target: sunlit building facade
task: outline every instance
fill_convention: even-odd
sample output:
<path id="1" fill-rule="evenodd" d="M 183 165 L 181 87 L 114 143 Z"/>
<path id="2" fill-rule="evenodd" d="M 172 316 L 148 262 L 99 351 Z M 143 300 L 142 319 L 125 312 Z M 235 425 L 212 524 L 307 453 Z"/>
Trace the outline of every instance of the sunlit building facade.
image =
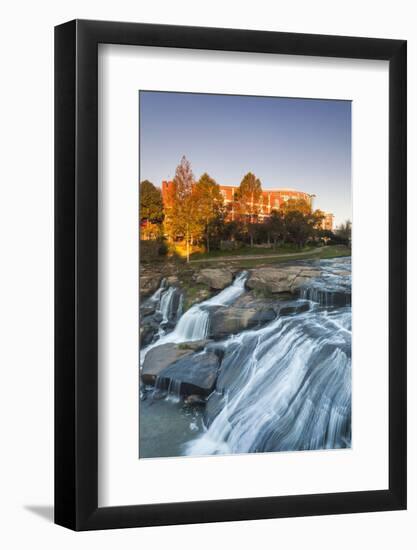
<path id="1" fill-rule="evenodd" d="M 279 210 L 283 203 L 291 199 L 296 200 L 304 199 L 313 209 L 313 200 L 315 195 L 309 194 L 305 192 L 287 188 L 263 189 L 260 203 L 256 205 L 259 212 L 259 218 L 261 221 L 269 216 L 273 210 Z M 238 186 L 230 186 L 220 185 L 220 190 L 223 196 L 224 201 L 226 205 L 230 205 L 230 219 L 233 220 L 234 213 L 233 208 L 234 197 L 239 188 Z M 162 196 L 164 205 L 169 205 L 170 197 L 173 183 L 172 181 L 162 181 Z M 326 213 L 325 217 L 322 223 L 322 228 L 328 230 L 332 231 L 334 216 L 330 213 Z"/>

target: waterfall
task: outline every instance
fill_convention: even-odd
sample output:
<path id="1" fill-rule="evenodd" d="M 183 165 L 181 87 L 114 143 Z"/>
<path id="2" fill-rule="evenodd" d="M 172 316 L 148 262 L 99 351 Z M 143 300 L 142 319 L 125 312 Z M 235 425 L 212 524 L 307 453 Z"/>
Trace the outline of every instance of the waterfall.
<path id="1" fill-rule="evenodd" d="M 207 300 L 191 307 L 180 319 L 174 331 L 170 334 L 169 339 L 164 341 L 179 342 L 192 341 L 204 339 L 207 337 L 209 326 L 209 310 L 210 306 L 225 306 L 230 304 L 241 295 L 244 291 L 247 272 L 242 272 L 237 276 L 232 285 L 226 288 L 218 294 Z"/>
<path id="2" fill-rule="evenodd" d="M 181 381 L 173 379 L 170 379 L 168 385 L 166 383 L 166 379 L 157 377 L 154 388 L 153 393 L 153 398 L 164 398 L 174 403 L 180 402 L 181 398 L 181 392 L 180 394 L 181 386 Z"/>
<path id="3" fill-rule="evenodd" d="M 207 404 L 206 420 L 207 430 L 197 439 L 186 445 L 185 454 L 192 455 L 228 454 L 241 453 L 350 447 L 351 401 L 351 379 L 350 332 L 349 327 L 350 308 L 343 308 L 331 316 L 322 311 L 313 311 L 291 317 L 282 317 L 260 330 L 243 333 L 225 342 L 225 352 L 216 392 L 211 395 Z"/>
<path id="4" fill-rule="evenodd" d="M 165 325 L 168 323 L 175 323 L 182 313 L 183 298 L 182 294 L 178 288 L 174 286 L 167 286 L 166 279 L 163 278 L 158 289 L 154 292 L 155 293 L 142 303 L 141 308 L 146 309 L 151 306 L 151 311 L 153 311 L 160 320 L 160 332 L 164 333 Z"/>
<path id="5" fill-rule="evenodd" d="M 300 292 L 300 298 L 316 301 L 316 306 L 303 313 L 280 317 L 261 329 L 248 331 L 231 337 L 221 343 L 224 355 L 215 390 L 208 399 L 204 418 L 206 431 L 184 446 L 184 453 L 188 455 L 203 455 L 344 448 L 351 447 L 351 352 L 350 259 L 324 261 L 320 267 L 323 271 L 322 277 L 310 281 Z"/>
<path id="6" fill-rule="evenodd" d="M 351 265 L 350 258 L 344 258 L 335 261 L 329 260 L 325 260 L 320 264 L 320 268 L 323 272 L 321 277 L 312 280 L 307 284 L 300 288 L 299 293 L 300 298 L 317 303 L 324 307 L 341 306 L 351 305 L 351 278 L 350 271 Z"/>
<path id="7" fill-rule="evenodd" d="M 159 304 L 161 297 L 161 295 L 166 288 L 166 279 L 162 277 L 159 288 L 146 300 L 145 299 L 144 305 L 146 305 L 150 303 Z"/>
<path id="8" fill-rule="evenodd" d="M 191 456 L 225 454 L 347 448 L 351 447 L 351 266 L 349 258 L 320 261 L 320 276 L 308 280 L 299 290 L 298 305 L 305 306 L 308 299 L 311 303 L 309 309 L 295 307 L 294 312 L 280 315 L 261 328 L 247 330 L 209 345 L 221 358 L 214 391 L 208 397 L 203 410 L 203 429 L 195 424 L 187 443 L 183 443 L 182 454 Z M 162 283 L 162 290 L 151 298 L 157 300 L 157 311 L 161 320 L 159 339 L 140 351 L 141 365 L 148 350 L 165 343 L 177 343 L 205 339 L 210 330 L 210 309 L 227 308 L 244 292 L 247 273 L 243 272 L 238 275 L 230 286 L 208 300 L 194 305 L 182 315 L 181 294 L 176 301 L 174 290 Z M 155 382 L 154 397 L 176 402 L 180 399 L 182 382 L 173 380 L 169 383 L 163 377 Z M 169 333 L 164 327 L 168 319 L 172 325 L 173 314 L 178 322 Z M 198 369 L 199 364 L 198 353 L 192 356 Z"/>
<path id="9" fill-rule="evenodd" d="M 204 339 L 207 335 L 209 324 L 209 311 L 202 306 L 196 305 L 190 308 L 180 319 L 175 329 L 165 341 L 178 342 L 192 341 Z"/>
<path id="10" fill-rule="evenodd" d="M 226 306 L 230 304 L 240 296 L 245 290 L 245 283 L 247 276 L 247 272 L 242 272 L 237 276 L 232 285 L 228 286 L 218 294 L 207 300 L 194 305 L 180 317 L 173 331 L 160 335 L 160 338 L 142 350 L 140 354 L 140 362 L 142 364 L 147 352 L 154 347 L 167 343 L 172 342 L 177 344 L 182 342 L 202 340 L 206 338 L 208 333 L 210 317 L 209 312 L 210 306 Z"/>
<path id="11" fill-rule="evenodd" d="M 245 288 L 245 282 L 247 278 L 248 274 L 245 270 L 237 275 L 232 285 L 228 286 L 218 294 L 207 300 L 200 305 L 217 305 L 224 306 L 229 305 L 235 300 L 244 292 Z"/>
<path id="12" fill-rule="evenodd" d="M 174 287 L 169 287 L 162 295 L 160 299 L 158 309 L 157 307 L 157 312 L 161 314 L 162 318 L 161 323 L 167 323 L 171 318 L 175 316 L 175 312 L 173 312 L 173 301 L 176 295 L 177 289 Z"/>

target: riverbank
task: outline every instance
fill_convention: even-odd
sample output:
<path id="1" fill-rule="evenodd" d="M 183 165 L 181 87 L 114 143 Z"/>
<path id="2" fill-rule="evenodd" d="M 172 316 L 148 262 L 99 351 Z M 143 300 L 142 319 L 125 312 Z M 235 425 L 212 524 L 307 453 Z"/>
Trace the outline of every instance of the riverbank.
<path id="1" fill-rule="evenodd" d="M 230 266 L 193 269 L 188 266 L 193 283 L 205 289 L 207 296 L 186 308 L 185 299 L 188 289 L 181 286 L 181 274 L 169 275 L 161 280 L 159 288 L 142 304 L 141 328 L 142 336 L 141 369 L 140 457 L 166 456 L 350 447 L 350 257 L 331 260 L 300 260 L 241 271 Z"/>
<path id="2" fill-rule="evenodd" d="M 236 254 L 228 255 L 215 252 L 213 257 L 207 255 L 190 261 L 190 263 L 169 257 L 159 261 L 140 265 L 140 299 L 144 300 L 157 290 L 161 282 L 165 278 L 168 285 L 178 285 L 184 290 L 184 306 L 185 310 L 195 303 L 207 299 L 216 291 L 221 290 L 230 283 L 234 274 L 243 269 L 251 269 L 279 264 L 291 265 L 293 261 L 314 259 L 321 260 L 350 256 L 351 251 L 348 247 L 341 245 L 334 245 L 306 250 L 299 253 L 285 253 L 283 249 L 277 255 L 270 251 L 266 255 L 262 249 L 257 249 L 257 254 L 249 254 L 247 248 L 245 254 Z M 213 268 L 213 264 L 229 270 L 231 274 L 221 283 L 217 286 L 212 287 L 202 278 L 198 276 L 201 271 L 209 268 Z"/>

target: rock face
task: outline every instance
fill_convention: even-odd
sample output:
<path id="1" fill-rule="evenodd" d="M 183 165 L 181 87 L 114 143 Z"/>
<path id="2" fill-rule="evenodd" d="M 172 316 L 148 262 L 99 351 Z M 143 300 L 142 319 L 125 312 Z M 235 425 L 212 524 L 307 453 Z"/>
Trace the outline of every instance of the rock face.
<path id="1" fill-rule="evenodd" d="M 192 307 L 194 304 L 199 303 L 209 298 L 211 293 L 208 288 L 203 288 L 196 291 L 197 292 L 189 293 L 186 289 L 185 293 L 184 306 L 184 311 Z"/>
<path id="2" fill-rule="evenodd" d="M 141 323 L 139 335 L 140 335 L 140 347 L 142 348 L 150 344 L 158 330 L 158 325 L 151 321 L 148 323 Z"/>
<path id="3" fill-rule="evenodd" d="M 147 272 L 140 275 L 140 294 L 143 296 L 148 296 L 154 293 L 159 287 L 163 276 L 159 273 L 151 273 Z"/>
<path id="4" fill-rule="evenodd" d="M 203 269 L 197 274 L 196 281 L 207 285 L 214 290 L 221 290 L 228 286 L 232 283 L 233 277 L 232 273 L 229 269 L 223 268 L 206 268 L 208 269 Z"/>
<path id="5" fill-rule="evenodd" d="M 179 344 L 180 349 L 186 349 L 191 350 L 195 352 L 201 351 L 209 344 L 211 340 L 207 339 L 202 339 L 204 340 L 197 340 L 186 342 Z"/>
<path id="6" fill-rule="evenodd" d="M 208 352 L 204 351 L 192 356 L 185 356 L 167 367 L 160 372 L 158 382 L 158 387 L 167 389 L 173 381 L 179 389 L 180 395 L 208 395 L 213 391 L 217 377 L 219 365 L 219 357 L 213 352 Z"/>
<path id="7" fill-rule="evenodd" d="M 263 267 L 252 270 L 246 282 L 246 286 L 250 289 L 255 289 L 274 294 L 283 293 L 294 293 L 303 285 L 311 279 L 321 275 L 321 271 L 307 266 L 285 266 L 281 267 L 277 266 Z"/>
<path id="8" fill-rule="evenodd" d="M 140 311 L 141 317 L 144 317 L 152 315 L 155 313 L 157 304 L 156 302 L 152 302 L 148 300 L 147 303 L 144 303 L 140 305 Z"/>
<path id="9" fill-rule="evenodd" d="M 156 378 L 160 375 L 161 371 L 182 357 L 195 353 L 192 349 L 185 349 L 173 343 L 166 343 L 152 349 L 147 353 L 143 364 L 141 376 L 142 380 L 145 384 L 155 384 Z"/>
<path id="10" fill-rule="evenodd" d="M 296 301 L 287 301 L 282 304 L 279 308 L 279 314 L 283 316 L 295 314 L 304 312 L 309 310 L 310 306 L 308 302 L 301 303 Z"/>
<path id="11" fill-rule="evenodd" d="M 208 337 L 217 340 L 222 339 L 230 335 L 239 333 L 244 330 L 258 328 L 271 321 L 276 317 L 276 311 L 271 307 L 236 307 L 230 306 L 226 308 L 221 307 L 216 309 L 210 313 L 209 333 Z"/>

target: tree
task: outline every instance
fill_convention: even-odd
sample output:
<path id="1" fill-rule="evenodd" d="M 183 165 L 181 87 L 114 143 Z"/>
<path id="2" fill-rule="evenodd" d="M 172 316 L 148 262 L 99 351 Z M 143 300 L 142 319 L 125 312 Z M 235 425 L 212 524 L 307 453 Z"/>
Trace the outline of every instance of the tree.
<path id="1" fill-rule="evenodd" d="M 339 225 L 335 232 L 338 238 L 342 240 L 346 245 L 350 246 L 351 242 L 351 238 L 352 224 L 350 220 L 346 220 L 346 222 Z"/>
<path id="2" fill-rule="evenodd" d="M 194 187 L 193 193 L 197 209 L 197 213 L 201 224 L 204 228 L 206 242 L 207 252 L 210 252 L 210 234 L 215 222 L 220 220 L 223 216 L 223 197 L 220 190 L 220 186 L 206 173 L 204 173 Z"/>
<path id="3" fill-rule="evenodd" d="M 244 231 L 249 234 L 251 246 L 253 246 L 253 241 L 256 230 L 256 226 L 254 226 L 258 220 L 260 209 L 260 205 L 262 197 L 262 189 L 260 181 L 253 173 L 249 172 L 243 177 L 238 190 L 235 196 L 234 212 L 236 217 L 243 223 Z"/>
<path id="4" fill-rule="evenodd" d="M 302 248 L 310 237 L 312 236 L 313 230 L 313 225 L 309 223 L 309 220 L 303 212 L 295 210 L 291 210 L 284 215 L 285 223 L 287 235 L 290 241 L 291 241 L 299 247 Z"/>
<path id="5" fill-rule="evenodd" d="M 291 199 L 282 204 L 281 209 L 286 237 L 295 244 L 301 248 L 306 244 L 308 240 L 318 235 L 324 218 L 324 213 L 319 210 L 313 212 L 309 203 L 303 199 Z"/>
<path id="6" fill-rule="evenodd" d="M 185 241 L 187 262 L 189 262 L 190 254 L 190 246 L 194 240 L 200 236 L 202 232 L 202 228 L 197 215 L 197 210 L 193 191 L 194 177 L 190 163 L 184 155 L 176 169 L 175 177 L 170 191 L 171 195 L 168 202 L 169 205 L 166 210 L 165 229 L 171 239 L 181 238 Z"/>
<path id="7" fill-rule="evenodd" d="M 333 240 L 334 240 L 334 234 L 332 231 L 325 229 L 319 229 L 318 232 L 318 238 L 322 240 L 325 244 L 326 245 Z"/>
<path id="8" fill-rule="evenodd" d="M 162 196 L 160 189 L 156 188 L 149 180 L 145 180 L 140 183 L 140 218 L 141 222 L 147 221 L 153 224 L 161 224 L 164 218 Z"/>
<path id="9" fill-rule="evenodd" d="M 286 231 L 284 217 L 282 210 L 272 210 L 269 218 L 267 222 L 267 227 L 269 235 L 272 237 L 274 244 L 275 249 L 279 240 L 284 241 L 286 237 Z"/>
<path id="10" fill-rule="evenodd" d="M 290 199 L 281 204 L 281 209 L 284 214 L 295 211 L 303 214 L 304 215 L 310 215 L 312 211 L 309 202 L 303 199 Z"/>

